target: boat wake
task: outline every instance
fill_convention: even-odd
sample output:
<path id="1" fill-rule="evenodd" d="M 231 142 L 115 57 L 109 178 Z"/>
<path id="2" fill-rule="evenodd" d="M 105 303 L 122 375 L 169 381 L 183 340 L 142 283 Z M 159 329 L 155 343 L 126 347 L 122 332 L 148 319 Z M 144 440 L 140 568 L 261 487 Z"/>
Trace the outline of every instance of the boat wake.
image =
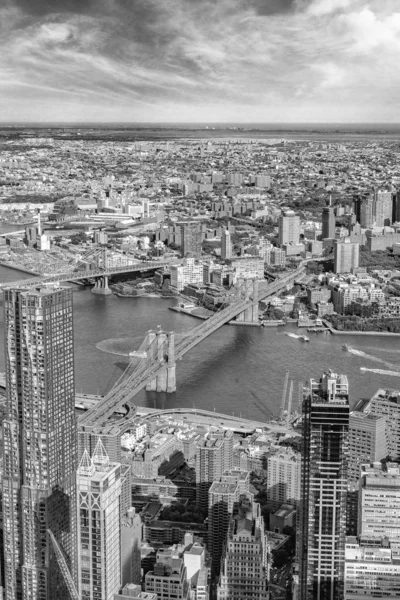
<path id="1" fill-rule="evenodd" d="M 380 369 L 373 369 L 364 367 L 360 367 L 360 370 L 364 372 L 370 372 L 378 374 L 386 375 L 391 376 L 400 377 L 400 371 L 392 371 Z"/>
<path id="2" fill-rule="evenodd" d="M 384 365 L 390 368 L 395 369 L 399 369 L 398 365 L 391 363 L 380 358 L 366 353 L 366 352 L 353 348 L 350 346 L 347 347 L 348 352 L 356 356 L 358 356 Z"/>

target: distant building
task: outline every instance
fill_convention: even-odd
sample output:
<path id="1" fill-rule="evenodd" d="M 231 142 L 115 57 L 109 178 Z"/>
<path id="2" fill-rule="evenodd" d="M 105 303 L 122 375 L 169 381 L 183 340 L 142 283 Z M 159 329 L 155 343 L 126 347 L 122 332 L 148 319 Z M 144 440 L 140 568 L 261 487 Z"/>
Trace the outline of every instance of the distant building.
<path id="1" fill-rule="evenodd" d="M 261 257 L 255 256 L 243 256 L 231 258 L 227 260 L 228 264 L 234 269 L 236 278 L 251 278 L 264 279 L 264 261 Z"/>
<path id="2" fill-rule="evenodd" d="M 255 175 L 255 187 L 264 188 L 270 188 L 271 182 L 271 177 L 265 174 Z"/>
<path id="3" fill-rule="evenodd" d="M 329 206 L 323 208 L 322 215 L 322 239 L 330 239 L 335 238 L 335 218 L 334 207 Z"/>
<path id="4" fill-rule="evenodd" d="M 192 283 L 197 284 L 202 284 L 204 275 L 203 272 L 203 264 L 196 262 L 194 258 L 187 258 L 183 265 L 174 265 L 170 267 L 171 276 L 170 285 L 172 291 L 179 292 L 183 290 L 185 286 Z"/>
<path id="5" fill-rule="evenodd" d="M 308 388 L 304 390 L 303 411 L 303 438 L 301 492 L 302 503 L 300 513 L 299 544 L 300 579 L 301 600 L 343 600 L 344 568 L 347 492 L 349 409 L 348 382 L 346 375 L 338 375 L 330 371 L 322 376 L 319 382 L 311 380 Z"/>
<path id="6" fill-rule="evenodd" d="M 221 240 L 221 258 L 224 260 L 231 258 L 232 254 L 232 247 L 231 236 L 230 231 L 226 230 L 222 233 Z"/>
<path id="7" fill-rule="evenodd" d="M 334 272 L 338 274 L 343 273 L 350 273 L 359 266 L 359 243 L 351 242 L 349 238 L 337 240 L 336 239 L 334 247 Z"/>
<path id="8" fill-rule="evenodd" d="M 203 235 L 201 228 L 201 224 L 196 221 L 192 222 L 188 222 L 180 224 L 181 240 L 181 244 L 182 256 L 185 257 L 197 258 L 201 256 Z"/>
<path id="9" fill-rule="evenodd" d="M 365 228 L 370 228 L 374 226 L 381 227 L 390 225 L 392 223 L 393 209 L 392 191 L 380 191 L 376 190 L 370 193 L 368 197 L 363 200 L 360 205 L 360 225 Z"/>
<path id="10" fill-rule="evenodd" d="M 300 237 L 300 217 L 293 212 L 295 211 L 287 210 L 279 217 L 278 224 L 279 233 L 278 234 L 278 241 L 279 245 L 288 244 L 292 243 L 296 245 L 299 243 Z"/>
<path id="11" fill-rule="evenodd" d="M 217 593 L 218 600 L 230 600 L 234 598 L 246 598 L 246 600 L 266 600 L 270 598 L 268 589 L 269 567 L 269 558 L 267 537 L 261 512 L 260 505 L 245 496 L 241 496 L 237 512 L 230 520 L 221 563 L 221 569 Z"/>

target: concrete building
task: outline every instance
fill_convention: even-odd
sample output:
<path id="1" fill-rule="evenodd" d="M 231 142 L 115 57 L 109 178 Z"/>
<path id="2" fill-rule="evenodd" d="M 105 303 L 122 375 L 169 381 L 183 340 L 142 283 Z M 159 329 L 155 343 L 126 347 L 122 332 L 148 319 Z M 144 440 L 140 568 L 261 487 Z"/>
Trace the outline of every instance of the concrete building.
<path id="1" fill-rule="evenodd" d="M 176 292 L 182 291 L 186 285 L 193 283 L 194 284 L 203 284 L 203 264 L 195 261 L 194 258 L 187 258 L 183 265 L 174 265 L 170 267 L 171 275 L 170 285 L 172 290 Z"/>
<path id="2" fill-rule="evenodd" d="M 301 454 L 295 451 L 290 447 L 282 447 L 277 453 L 268 457 L 267 462 L 267 492 L 269 505 L 276 510 L 281 504 L 293 504 L 297 506 L 300 500 L 301 462 Z"/>
<path id="3" fill-rule="evenodd" d="M 92 458 L 86 450 L 81 459 L 77 474 L 77 487 L 78 511 L 79 519 L 77 537 L 78 579 L 78 590 L 82 599 L 99 600 L 111 600 L 118 591 L 121 585 L 120 507 L 121 483 L 121 465 L 110 461 L 102 443 L 100 437 Z"/>
<path id="4" fill-rule="evenodd" d="M 322 215 L 322 239 L 335 239 L 335 216 L 334 207 L 329 206 L 323 208 Z"/>
<path id="5" fill-rule="evenodd" d="M 287 504 L 282 504 L 281 506 L 275 513 L 270 515 L 269 524 L 269 530 L 275 533 L 283 533 L 284 527 L 289 527 L 294 528 L 296 524 L 296 510 L 295 506 Z"/>
<path id="6" fill-rule="evenodd" d="M 221 569 L 217 593 L 218 600 L 229 600 L 245 598 L 249 600 L 266 600 L 270 598 L 268 589 L 269 569 L 269 557 L 267 537 L 261 512 L 260 505 L 245 496 L 241 496 L 239 502 L 237 513 L 231 517 L 221 562 Z"/>
<path id="7" fill-rule="evenodd" d="M 359 493 L 358 522 L 358 535 L 378 539 L 385 537 L 392 541 L 398 541 L 400 537 L 400 471 L 398 463 L 386 463 L 386 467 L 380 463 L 375 463 L 371 465 L 362 465 L 361 470 Z"/>
<path id="8" fill-rule="evenodd" d="M 249 278 L 264 279 L 264 261 L 261 257 L 251 256 L 242 256 L 228 259 L 228 263 L 234 270 L 236 280 L 239 278 Z"/>
<path id="9" fill-rule="evenodd" d="M 123 517 L 121 525 L 121 558 L 122 586 L 128 583 L 141 584 L 141 551 L 142 529 L 142 524 L 140 516 L 136 513 L 135 508 L 131 507 Z M 132 495 L 132 488 L 130 492 Z"/>
<path id="10" fill-rule="evenodd" d="M 346 539 L 345 554 L 345 583 L 344 600 L 375 600 L 381 598 L 390 598 L 394 600 L 400 598 L 400 543 L 383 538 L 379 540 L 359 539 L 350 537 Z"/>
<path id="11" fill-rule="evenodd" d="M 211 570 L 212 578 L 215 580 L 219 574 L 222 554 L 231 516 L 232 516 L 235 504 L 238 502 L 240 495 L 240 487 L 238 483 L 231 483 L 213 482 L 209 490 L 208 521 L 208 548 L 211 555 Z"/>
<path id="12" fill-rule="evenodd" d="M 400 460 L 400 390 L 390 389 L 384 389 L 380 388 L 373 396 L 364 408 L 362 412 L 386 418 L 386 437 L 388 454 L 392 460 Z"/>
<path id="13" fill-rule="evenodd" d="M 201 228 L 201 224 L 196 221 L 192 222 L 187 222 L 180 225 L 181 241 L 182 256 L 185 257 L 197 258 L 201 256 L 203 235 Z"/>
<path id="14" fill-rule="evenodd" d="M 221 238 L 221 258 L 224 260 L 231 258 L 232 254 L 232 249 L 231 234 L 230 234 L 229 230 L 225 230 L 222 235 Z"/>
<path id="15" fill-rule="evenodd" d="M 279 217 L 278 224 L 278 241 L 279 245 L 288 244 L 293 244 L 298 245 L 300 238 L 300 217 L 293 212 L 295 211 L 287 210 Z"/>
<path id="16" fill-rule="evenodd" d="M 349 444 L 348 440 L 349 416 L 348 377 L 330 371 L 323 374 L 319 382 L 312 380 L 304 392 L 303 409 L 303 437 L 300 524 L 299 535 L 300 585 L 302 600 L 343 600 L 344 560 L 346 525 L 347 483 Z"/>
<path id="17" fill-rule="evenodd" d="M 136 584 L 130 583 L 131 584 L 126 584 L 123 588 L 120 593 L 114 595 L 113 600 L 157 600 L 158 597 L 156 593 L 143 592 L 141 586 Z"/>
<path id="18" fill-rule="evenodd" d="M 350 241 L 350 238 L 343 238 L 335 240 L 334 249 L 334 272 L 338 274 L 343 273 L 350 273 L 359 266 L 359 244 Z"/>
<path id="19" fill-rule="evenodd" d="M 196 501 L 198 506 L 205 510 L 208 508 L 208 493 L 212 483 L 220 480 L 224 472 L 232 470 L 233 462 L 233 431 L 226 431 L 220 434 L 208 434 L 198 445 L 196 456 L 196 465 L 195 469 L 196 475 Z"/>
<path id="20" fill-rule="evenodd" d="M 361 203 L 360 210 L 360 223 L 363 228 L 370 228 L 374 226 L 382 227 L 392 224 L 393 208 L 392 192 L 388 191 L 380 191 L 376 190 L 370 193 L 368 197 Z"/>
<path id="21" fill-rule="evenodd" d="M 148 572 L 145 577 L 145 591 L 157 594 L 157 597 L 166 600 L 189 600 L 190 596 L 190 587 L 187 578 L 187 570 L 182 558 L 178 557 L 171 549 L 160 549 L 157 553 L 157 558 L 153 570 Z"/>
<path id="22" fill-rule="evenodd" d="M 350 412 L 349 429 L 349 459 L 348 482 L 347 521 L 347 535 L 357 535 L 358 505 L 358 491 L 361 465 L 364 464 L 379 461 L 388 455 L 386 434 L 386 418 L 384 417 L 357 411 Z"/>
<path id="23" fill-rule="evenodd" d="M 75 546 L 76 542 L 75 475 L 77 456 L 76 437 L 73 338 L 72 289 L 11 289 L 4 291 L 6 379 L 6 413 L 2 424 L 3 446 L 2 497 L 4 543 L 4 587 L 6 600 L 17 600 L 28 598 L 44 600 L 67 597 L 68 593 L 47 534 L 47 529 L 51 530 L 63 552 L 72 575 L 76 580 Z"/>

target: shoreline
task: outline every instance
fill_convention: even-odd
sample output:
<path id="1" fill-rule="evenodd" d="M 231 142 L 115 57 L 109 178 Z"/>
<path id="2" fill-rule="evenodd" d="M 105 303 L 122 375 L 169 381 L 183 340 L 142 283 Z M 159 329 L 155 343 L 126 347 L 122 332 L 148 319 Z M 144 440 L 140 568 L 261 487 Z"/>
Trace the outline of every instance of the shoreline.
<path id="1" fill-rule="evenodd" d="M 324 320 L 323 322 L 327 329 L 334 335 L 371 335 L 387 337 L 400 337 L 400 333 L 393 332 L 377 331 L 365 331 L 349 330 L 343 331 L 335 329 L 330 325 L 330 323 Z"/>

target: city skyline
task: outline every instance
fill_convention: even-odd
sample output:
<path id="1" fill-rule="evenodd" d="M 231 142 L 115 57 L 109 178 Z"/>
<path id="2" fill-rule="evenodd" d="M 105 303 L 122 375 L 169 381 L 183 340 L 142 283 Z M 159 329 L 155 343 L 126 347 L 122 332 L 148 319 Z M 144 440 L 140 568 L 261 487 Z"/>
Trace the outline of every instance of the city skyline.
<path id="1" fill-rule="evenodd" d="M 399 100 L 395 79 L 399 46 L 400 17 L 395 0 L 273 0 L 184 2 L 179 0 L 165 2 L 110 0 L 95 3 L 88 0 L 46 3 L 42 0 L 7 0 L 0 9 L 0 72 L 3 84 L 0 99 L 3 106 L 0 122 L 250 122 L 339 122 L 394 123 L 398 120 L 396 108 Z"/>

